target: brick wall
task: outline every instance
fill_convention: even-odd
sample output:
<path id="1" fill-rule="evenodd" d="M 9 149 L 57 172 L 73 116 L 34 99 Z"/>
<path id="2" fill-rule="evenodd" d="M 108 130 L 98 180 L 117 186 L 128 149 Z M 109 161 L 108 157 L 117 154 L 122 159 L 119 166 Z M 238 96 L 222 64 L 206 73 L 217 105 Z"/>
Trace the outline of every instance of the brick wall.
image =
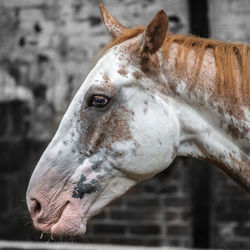
<path id="1" fill-rule="evenodd" d="M 0 113 L 0 157 L 1 161 L 0 174 L 0 195 L 1 199 L 0 206 L 0 238 L 12 240 L 39 240 L 39 233 L 35 232 L 29 222 L 26 206 L 24 201 L 26 188 L 32 171 L 42 152 L 53 135 L 65 109 L 88 73 L 93 56 L 109 39 L 104 27 L 101 22 L 97 5 L 99 1 L 68 0 L 1 0 L 0 5 Z M 112 243 L 142 245 L 200 246 L 199 240 L 205 242 L 205 246 L 249 249 L 249 226 L 250 218 L 249 197 L 226 177 L 220 175 L 218 171 L 201 162 L 180 158 L 174 162 L 170 168 L 155 177 L 140 184 L 127 194 L 107 208 L 99 215 L 93 218 L 89 224 L 88 232 L 82 241 L 92 243 Z M 189 28 L 188 9 L 188 1 L 182 0 L 125 0 L 121 1 L 107 0 L 102 2 L 124 25 L 147 24 L 156 12 L 161 8 L 165 9 L 170 18 L 170 27 L 173 32 L 188 33 Z M 218 10 L 223 5 L 231 4 L 235 10 L 235 1 L 215 1 L 210 1 L 210 22 L 213 37 L 229 38 L 231 31 L 233 39 L 240 28 L 244 37 L 239 34 L 238 39 L 249 39 L 248 25 L 244 29 L 244 16 L 249 18 L 244 0 L 238 0 L 241 11 L 233 13 L 238 26 L 233 29 L 228 28 L 215 30 L 218 22 L 222 26 L 223 17 Z M 49 237 L 45 236 L 43 240 L 47 241 Z M 238 22 L 237 15 L 242 21 Z M 230 12 L 226 16 L 230 19 Z"/>

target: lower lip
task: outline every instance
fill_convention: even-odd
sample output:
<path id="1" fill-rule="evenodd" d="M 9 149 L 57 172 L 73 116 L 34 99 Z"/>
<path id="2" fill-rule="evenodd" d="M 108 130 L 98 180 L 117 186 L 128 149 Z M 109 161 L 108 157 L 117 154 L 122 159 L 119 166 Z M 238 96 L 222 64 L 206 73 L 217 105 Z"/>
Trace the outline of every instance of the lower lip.
<path id="1" fill-rule="evenodd" d="M 42 231 L 44 233 L 49 233 L 50 231 L 50 226 L 46 224 L 38 224 L 35 222 L 33 222 L 34 226 L 37 230 Z"/>
<path id="2" fill-rule="evenodd" d="M 84 234 L 86 231 L 86 223 L 82 223 L 81 217 L 77 208 L 72 206 L 70 203 L 67 203 L 58 221 L 54 224 L 52 226 L 50 230 L 51 235 L 66 236 L 72 236 L 80 234 L 78 233 Z"/>

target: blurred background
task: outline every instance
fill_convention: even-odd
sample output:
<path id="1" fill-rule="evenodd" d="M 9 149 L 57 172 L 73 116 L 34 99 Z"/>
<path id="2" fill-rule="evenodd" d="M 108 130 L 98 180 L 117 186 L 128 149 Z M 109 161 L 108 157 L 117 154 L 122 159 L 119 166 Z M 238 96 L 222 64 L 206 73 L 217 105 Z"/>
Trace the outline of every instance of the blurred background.
<path id="1" fill-rule="evenodd" d="M 33 229 L 26 207 L 25 194 L 30 176 L 41 154 L 52 137 L 69 103 L 89 71 L 93 56 L 110 39 L 101 21 L 97 0 L 0 0 L 0 170 L 0 239 L 11 240 L 40 241 L 40 233 Z M 207 248 L 250 249 L 250 196 L 216 168 L 199 161 L 179 157 L 168 169 L 152 179 L 142 183 L 110 206 L 90 221 L 87 234 L 81 241 L 89 243 L 111 243 L 135 245 L 176 246 Z M 158 10 L 164 9 L 169 16 L 170 30 L 174 33 L 196 34 L 200 36 L 230 41 L 250 41 L 250 0 L 103 0 L 102 2 L 107 9 L 126 26 L 146 25 Z M 48 241 L 45 235 L 43 240 Z"/>

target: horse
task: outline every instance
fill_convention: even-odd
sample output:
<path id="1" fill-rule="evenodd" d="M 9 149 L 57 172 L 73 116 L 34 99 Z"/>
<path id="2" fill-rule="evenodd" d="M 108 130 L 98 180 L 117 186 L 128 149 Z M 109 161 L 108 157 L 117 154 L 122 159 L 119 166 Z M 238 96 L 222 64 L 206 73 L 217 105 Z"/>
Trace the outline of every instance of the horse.
<path id="1" fill-rule="evenodd" d="M 100 4 L 100 9 L 103 22 L 112 39 L 103 49 L 96 63 L 77 92 L 64 116 L 54 137 L 42 155 L 31 177 L 27 191 L 26 200 L 35 228 L 52 235 L 76 235 L 85 233 L 88 220 L 99 212 L 112 201 L 121 196 L 138 183 L 152 177 L 167 168 L 177 156 L 189 156 L 212 163 L 250 192 L 250 109 L 250 88 L 249 84 L 250 74 L 250 46 L 243 43 L 230 43 L 191 36 L 171 34 L 168 30 L 168 17 L 163 10 L 159 11 L 146 27 L 126 28 L 117 20 Z"/>

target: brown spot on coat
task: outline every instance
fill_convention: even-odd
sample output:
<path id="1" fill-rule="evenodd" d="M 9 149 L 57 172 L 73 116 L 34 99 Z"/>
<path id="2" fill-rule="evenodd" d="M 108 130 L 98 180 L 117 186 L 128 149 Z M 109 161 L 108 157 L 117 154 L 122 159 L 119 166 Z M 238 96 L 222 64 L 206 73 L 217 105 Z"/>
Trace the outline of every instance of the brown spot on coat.
<path id="1" fill-rule="evenodd" d="M 120 152 L 115 152 L 113 155 L 114 160 L 115 159 L 119 159 L 124 157 L 125 155 L 125 153 L 123 152 L 118 151 Z"/>
<path id="2" fill-rule="evenodd" d="M 84 119 L 86 131 L 85 133 L 86 139 L 86 145 L 94 151 L 99 148 L 103 146 L 107 148 L 111 147 L 114 142 L 131 140 L 132 138 L 129 128 L 129 121 L 131 114 L 132 116 L 132 111 L 128 110 L 124 105 L 119 105 L 119 106 L 109 110 L 104 113 L 100 120 L 96 120 L 92 115 L 85 115 L 85 119 Z"/>
<path id="3" fill-rule="evenodd" d="M 133 72 L 133 75 L 136 80 L 138 80 L 142 77 L 142 73 L 138 71 L 134 71 L 136 72 Z"/>
<path id="4" fill-rule="evenodd" d="M 103 79 L 105 83 L 109 83 L 110 85 L 111 81 L 108 75 L 106 74 L 104 74 L 103 77 Z"/>
<path id="5" fill-rule="evenodd" d="M 125 77 L 127 77 L 127 73 L 128 74 L 126 70 L 124 69 L 119 69 L 117 72 L 121 75 Z"/>
<path id="6" fill-rule="evenodd" d="M 250 129 L 248 128 L 244 125 L 242 123 L 236 124 L 233 122 L 233 119 L 231 119 L 229 125 L 227 126 L 227 130 L 228 134 L 229 134 L 236 140 L 240 139 L 244 139 L 248 133 L 249 133 Z"/>

